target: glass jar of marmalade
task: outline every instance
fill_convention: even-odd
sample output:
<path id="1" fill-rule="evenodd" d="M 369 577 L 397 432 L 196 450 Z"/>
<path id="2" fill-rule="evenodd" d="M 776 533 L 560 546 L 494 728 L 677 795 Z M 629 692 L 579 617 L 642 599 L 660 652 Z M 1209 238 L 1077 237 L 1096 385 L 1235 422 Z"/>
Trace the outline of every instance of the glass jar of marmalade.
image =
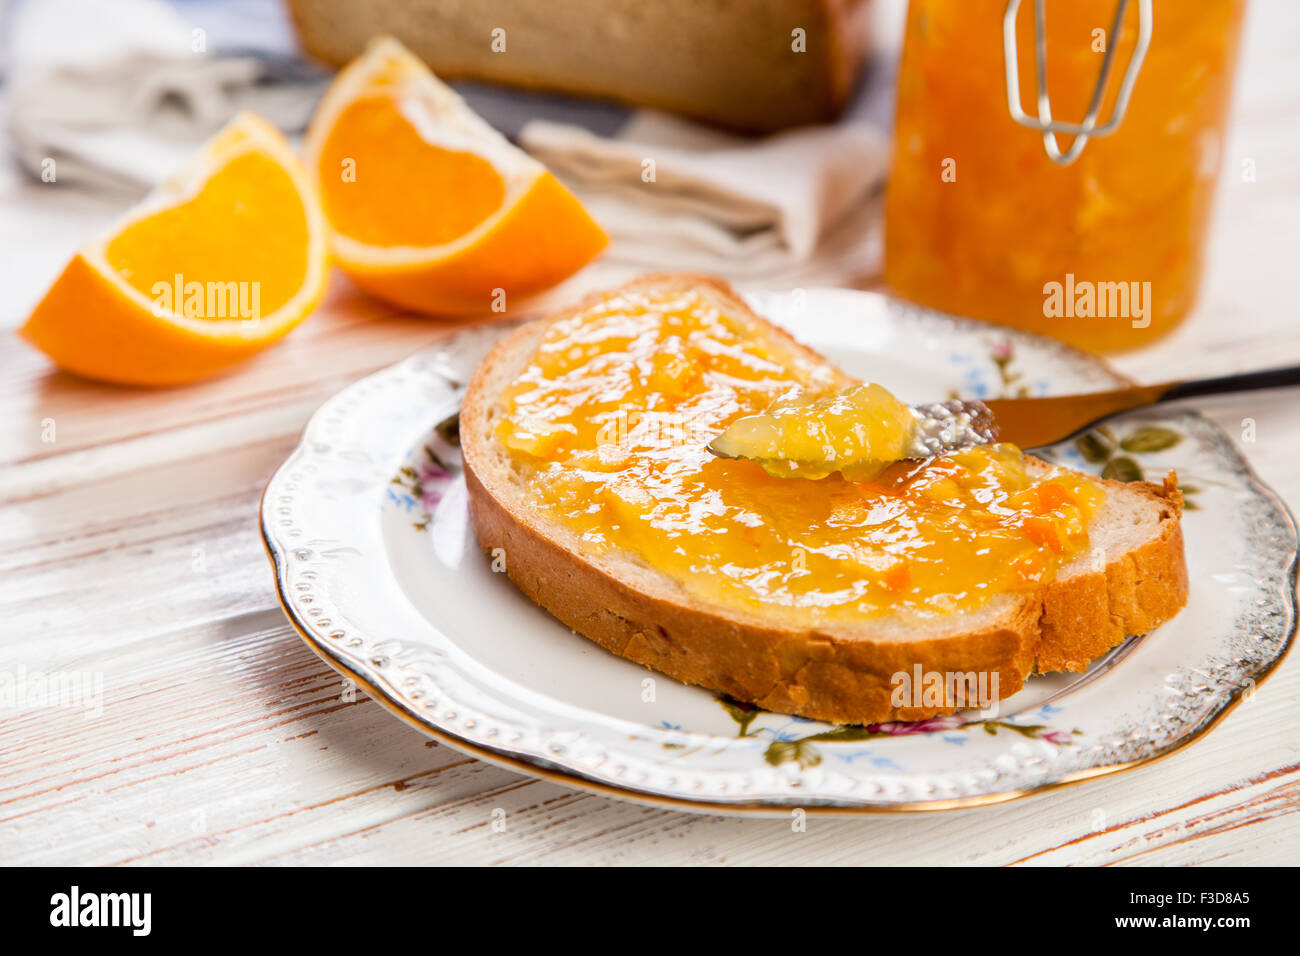
<path id="1" fill-rule="evenodd" d="M 1245 0 L 1028 0 L 910 0 L 898 90 L 893 167 L 886 206 L 886 282 L 901 296 L 936 308 L 1042 332 L 1091 350 L 1110 351 L 1140 346 L 1174 329 L 1194 304 L 1201 276 L 1205 237 L 1223 141 Z M 1087 128 L 1092 134 L 1073 138 L 1067 133 Z"/>

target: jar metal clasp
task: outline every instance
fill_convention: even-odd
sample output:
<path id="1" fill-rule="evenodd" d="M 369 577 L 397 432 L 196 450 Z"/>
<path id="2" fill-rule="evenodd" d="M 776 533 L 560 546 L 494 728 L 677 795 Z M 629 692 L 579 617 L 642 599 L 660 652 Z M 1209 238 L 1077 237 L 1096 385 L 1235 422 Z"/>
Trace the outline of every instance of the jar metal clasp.
<path id="1" fill-rule="evenodd" d="M 1119 0 L 1111 26 L 1097 82 L 1092 94 L 1088 110 L 1080 123 L 1053 120 L 1047 82 L 1046 0 L 1035 0 L 1035 59 L 1038 96 L 1038 116 L 1033 116 L 1025 112 L 1021 104 L 1017 42 L 1017 17 L 1022 0 L 1009 0 L 1003 23 L 1004 54 L 1008 103 L 1012 118 L 1020 125 L 1042 132 L 1045 150 L 1052 161 L 1060 165 L 1069 165 L 1077 158 L 1090 138 L 1102 137 L 1113 133 L 1122 122 L 1152 36 L 1152 0 L 1138 0 L 1139 24 L 1137 41 L 1121 81 L 1115 104 L 1108 119 L 1103 124 L 1099 119 L 1125 15 L 1131 0 Z M 1075 137 L 1068 148 L 1062 152 L 1057 139 L 1058 133 Z"/>

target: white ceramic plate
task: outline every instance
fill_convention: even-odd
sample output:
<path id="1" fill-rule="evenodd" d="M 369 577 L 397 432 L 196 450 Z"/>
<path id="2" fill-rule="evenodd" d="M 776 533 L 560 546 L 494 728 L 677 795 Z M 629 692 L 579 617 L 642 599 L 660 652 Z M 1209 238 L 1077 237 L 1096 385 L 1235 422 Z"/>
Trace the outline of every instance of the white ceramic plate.
<path id="1" fill-rule="evenodd" d="M 1105 447 L 1065 445 L 1054 452 L 1060 460 L 1091 471 L 1154 477 L 1176 467 L 1190 503 L 1184 522 L 1192 587 L 1190 604 L 1174 621 L 1113 651 L 1086 674 L 1034 677 L 989 720 L 973 712 L 918 724 L 841 727 L 745 709 L 617 658 L 568 630 L 522 596 L 483 556 L 473 540 L 453 432 L 439 424 L 455 418 L 463 384 L 505 326 L 472 329 L 348 387 L 320 408 L 263 495 L 262 526 L 286 613 L 318 654 L 410 723 L 455 747 L 528 773 L 622 796 L 702 810 L 788 813 L 791 806 L 850 812 L 941 809 L 995 802 L 1132 766 L 1168 753 L 1203 733 L 1281 659 L 1295 630 L 1296 524 L 1278 498 L 1256 478 L 1220 429 L 1191 412 L 1157 411 L 1115 423 Z M 799 296 L 752 295 L 752 305 L 856 375 L 880 382 L 908 401 L 1005 394 L 1065 393 L 1113 386 L 1121 380 L 1100 361 L 1048 340 L 903 305 L 873 293 L 811 289 Z"/>

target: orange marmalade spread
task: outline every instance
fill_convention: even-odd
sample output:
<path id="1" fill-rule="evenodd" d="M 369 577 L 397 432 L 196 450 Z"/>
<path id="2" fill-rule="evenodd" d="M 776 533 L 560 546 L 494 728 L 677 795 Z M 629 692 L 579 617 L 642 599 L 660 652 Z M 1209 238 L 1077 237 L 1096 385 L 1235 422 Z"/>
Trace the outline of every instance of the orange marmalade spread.
<path id="1" fill-rule="evenodd" d="M 732 423 L 795 395 L 828 397 L 855 383 L 845 375 L 796 353 L 738 316 L 727 315 L 700 293 L 624 292 L 549 325 L 528 364 L 501 396 L 496 433 L 527 480 L 535 507 L 570 528 L 593 553 L 622 551 L 679 580 L 693 597 L 786 614 L 792 622 L 824 623 L 889 613 L 925 618 L 977 607 L 994 594 L 1050 581 L 1064 562 L 1088 546 L 1087 525 L 1105 495 L 1099 484 L 1065 471 L 1030 478 L 1020 450 L 1007 444 L 970 448 L 944 457 L 888 463 L 870 481 L 849 481 L 839 470 L 820 478 L 775 476 L 753 461 L 716 457 L 706 446 Z"/>
<path id="2" fill-rule="evenodd" d="M 822 478 L 837 471 L 850 481 L 874 480 L 889 465 L 908 457 L 916 422 L 911 410 L 878 384 L 858 384 L 827 396 L 810 395 L 801 389 L 793 389 L 763 413 L 739 417 L 708 445 L 711 451 L 724 457 L 753 459 L 775 477 Z"/>

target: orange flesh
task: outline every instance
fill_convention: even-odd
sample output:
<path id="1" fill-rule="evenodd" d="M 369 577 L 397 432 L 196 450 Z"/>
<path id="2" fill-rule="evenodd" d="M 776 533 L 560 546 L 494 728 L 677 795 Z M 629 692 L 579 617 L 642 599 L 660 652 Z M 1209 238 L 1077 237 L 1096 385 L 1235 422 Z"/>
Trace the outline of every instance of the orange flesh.
<path id="1" fill-rule="evenodd" d="M 320 155 L 317 170 L 325 213 L 337 231 L 358 242 L 379 247 L 407 246 L 422 247 L 442 245 L 463 236 L 500 209 L 505 197 L 505 182 L 489 161 L 472 152 L 443 148 L 424 139 L 410 119 L 426 108 L 415 98 L 400 100 L 386 95 L 361 98 L 348 105 L 335 120 Z"/>
<path id="2" fill-rule="evenodd" d="M 526 472 L 536 506 L 571 528 L 592 551 L 625 550 L 685 582 L 697 598 L 784 609 L 795 620 L 814 622 L 899 612 L 921 618 L 977 607 L 996 593 L 1050 581 L 1064 561 L 1088 546 L 1087 523 L 1105 497 L 1097 483 L 1063 472 L 1038 480 L 1027 477 L 1019 450 L 1007 445 L 967 450 L 948 457 L 892 465 L 872 482 L 847 481 L 838 472 L 821 479 L 771 476 L 752 461 L 717 459 L 705 446 L 733 420 L 762 411 L 792 386 L 829 393 L 847 381 L 838 373 L 787 353 L 694 293 L 670 299 L 625 292 L 549 327 L 531 361 L 502 397 L 497 435 Z"/>
<path id="3" fill-rule="evenodd" d="M 152 300 L 168 303 L 169 310 L 195 318 L 215 320 L 261 318 L 279 309 L 301 289 L 306 274 L 309 239 L 306 214 L 291 178 L 276 162 L 258 153 L 238 156 L 209 179 L 195 197 L 126 227 L 107 244 L 106 261 L 126 282 Z M 247 314 L 255 304 L 257 315 Z M 179 275 L 180 295 L 176 295 Z"/>

